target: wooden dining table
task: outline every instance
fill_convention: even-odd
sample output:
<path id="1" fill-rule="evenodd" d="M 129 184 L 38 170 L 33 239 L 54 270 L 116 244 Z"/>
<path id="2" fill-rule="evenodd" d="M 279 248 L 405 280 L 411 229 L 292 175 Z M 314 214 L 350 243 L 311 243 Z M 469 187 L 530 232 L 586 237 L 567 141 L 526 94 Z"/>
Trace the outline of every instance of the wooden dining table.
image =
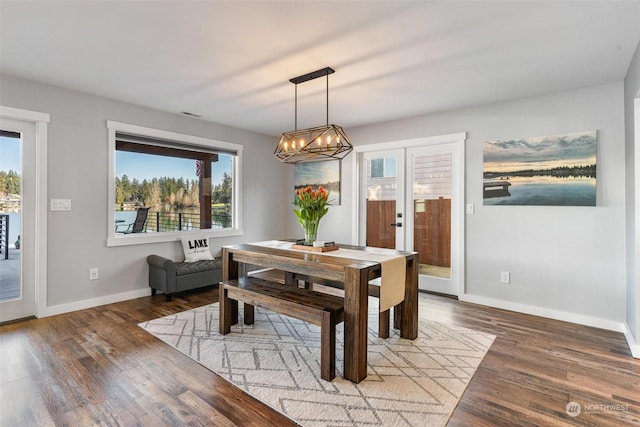
<path id="1" fill-rule="evenodd" d="M 381 249 L 347 245 L 338 246 L 364 252 L 364 256 L 360 256 L 356 259 L 334 256 L 324 253 L 265 246 L 258 243 L 249 243 L 232 246 L 223 246 L 222 251 L 222 281 L 237 279 L 246 268 L 240 268 L 243 264 L 275 269 L 290 273 L 337 282 L 344 283 L 344 360 L 343 377 L 355 383 L 362 381 L 367 375 L 368 300 L 368 285 L 371 280 L 381 277 L 382 273 L 381 262 L 365 260 L 367 251 L 379 253 Z M 399 327 L 401 337 L 414 340 L 418 334 L 418 252 L 411 252 L 388 250 L 389 256 L 404 256 L 406 260 L 406 269 L 404 289 L 404 300 L 394 308 L 395 317 L 394 326 Z"/>

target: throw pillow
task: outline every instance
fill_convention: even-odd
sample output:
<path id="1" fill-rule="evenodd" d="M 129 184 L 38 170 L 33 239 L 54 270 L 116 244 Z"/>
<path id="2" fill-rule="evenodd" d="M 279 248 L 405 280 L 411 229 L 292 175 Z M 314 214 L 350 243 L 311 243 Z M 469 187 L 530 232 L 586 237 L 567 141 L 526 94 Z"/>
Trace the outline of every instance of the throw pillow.
<path id="1" fill-rule="evenodd" d="M 209 238 L 205 236 L 192 236 L 190 237 L 182 237 L 181 239 L 186 262 L 192 262 L 200 260 L 212 260 L 213 258 L 209 245 Z"/>

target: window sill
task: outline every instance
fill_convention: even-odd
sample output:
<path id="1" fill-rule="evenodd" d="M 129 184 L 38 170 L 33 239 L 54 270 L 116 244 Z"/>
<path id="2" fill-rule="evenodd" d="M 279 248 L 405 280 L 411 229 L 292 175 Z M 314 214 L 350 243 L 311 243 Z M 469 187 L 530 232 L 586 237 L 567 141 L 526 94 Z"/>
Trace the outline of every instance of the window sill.
<path id="1" fill-rule="evenodd" d="M 179 241 L 181 237 L 196 236 L 202 236 L 203 234 L 210 238 L 238 236 L 243 235 L 242 229 L 225 229 L 223 230 L 199 230 L 175 232 L 149 233 L 144 233 L 113 235 L 109 236 L 106 241 L 107 247 L 111 247 L 135 245 L 159 243 Z"/>

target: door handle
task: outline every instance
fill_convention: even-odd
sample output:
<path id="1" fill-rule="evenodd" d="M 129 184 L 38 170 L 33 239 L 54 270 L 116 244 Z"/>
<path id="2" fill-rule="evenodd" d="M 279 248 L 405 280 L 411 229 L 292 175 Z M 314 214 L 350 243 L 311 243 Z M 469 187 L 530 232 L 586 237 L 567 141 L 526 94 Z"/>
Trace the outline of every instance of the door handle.
<path id="1" fill-rule="evenodd" d="M 389 225 L 391 226 L 398 227 L 402 227 L 402 223 L 398 222 L 399 223 L 393 223 Z"/>

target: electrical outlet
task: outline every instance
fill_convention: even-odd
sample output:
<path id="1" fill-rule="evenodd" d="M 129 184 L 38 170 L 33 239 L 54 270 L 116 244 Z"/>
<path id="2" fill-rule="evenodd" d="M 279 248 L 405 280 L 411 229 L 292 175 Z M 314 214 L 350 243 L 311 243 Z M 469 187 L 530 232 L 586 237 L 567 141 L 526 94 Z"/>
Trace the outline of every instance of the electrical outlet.
<path id="1" fill-rule="evenodd" d="M 500 282 L 503 283 L 507 284 L 510 283 L 510 273 L 507 271 L 502 271 L 500 274 Z"/>
<path id="2" fill-rule="evenodd" d="M 89 280 L 98 280 L 99 276 L 99 269 L 97 268 L 90 268 L 89 275 Z"/>
<path id="3" fill-rule="evenodd" d="M 474 204 L 472 203 L 467 203 L 466 206 L 466 214 L 473 215 L 474 213 Z"/>

